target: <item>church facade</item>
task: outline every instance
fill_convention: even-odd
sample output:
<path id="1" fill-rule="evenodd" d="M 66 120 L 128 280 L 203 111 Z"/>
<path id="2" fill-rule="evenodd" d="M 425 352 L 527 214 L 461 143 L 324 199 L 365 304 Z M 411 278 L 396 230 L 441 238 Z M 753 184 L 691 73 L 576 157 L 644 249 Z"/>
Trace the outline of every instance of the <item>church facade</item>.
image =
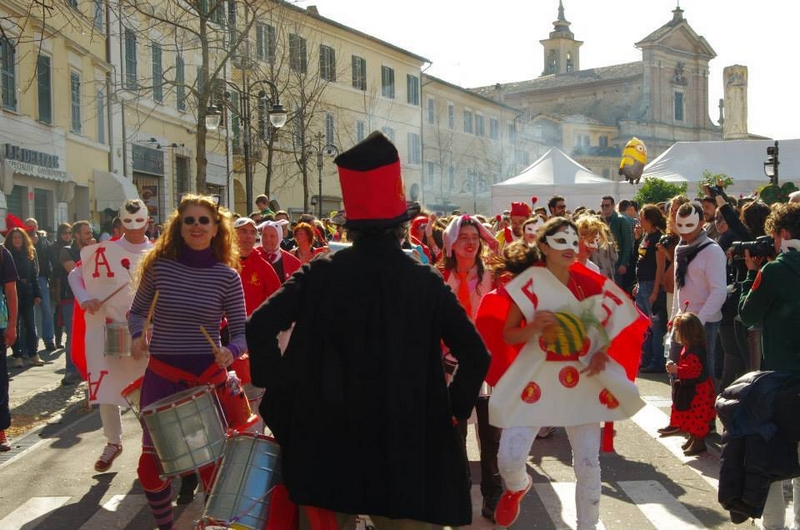
<path id="1" fill-rule="evenodd" d="M 725 118 L 735 125 L 736 138 L 749 137 L 746 131 L 746 67 L 736 66 L 736 84 L 726 82 L 725 104 L 719 102 L 719 126 L 710 119 L 708 79 L 710 61 L 717 55 L 710 44 L 692 29 L 679 6 L 674 9 L 670 21 L 634 44 L 642 53 L 642 61 L 583 70 L 580 66 L 580 48 L 583 43 L 575 38 L 565 17 L 563 3 L 559 2 L 558 17 L 548 38 L 541 41 L 545 67 L 541 76 L 533 79 L 472 89 L 477 93 L 526 112 L 540 142 L 546 145 L 556 146 L 599 175 L 618 180 L 617 172 L 622 148 L 634 135 L 646 143 L 650 161 L 678 141 L 722 140 L 727 136 L 722 115 L 723 106 L 732 109 L 736 115 Z"/>

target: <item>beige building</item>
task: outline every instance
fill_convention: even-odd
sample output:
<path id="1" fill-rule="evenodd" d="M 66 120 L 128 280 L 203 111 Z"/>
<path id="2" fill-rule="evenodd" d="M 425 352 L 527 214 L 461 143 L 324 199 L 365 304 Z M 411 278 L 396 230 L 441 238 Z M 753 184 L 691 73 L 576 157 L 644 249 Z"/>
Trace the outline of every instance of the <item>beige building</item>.
<path id="1" fill-rule="evenodd" d="M 476 93 L 524 110 L 537 128 L 536 135 L 546 144 L 558 147 L 597 174 L 617 180 L 621 150 L 631 137 L 635 136 L 645 141 L 651 161 L 677 141 L 723 140 L 723 130 L 710 119 L 708 80 L 710 62 L 717 55 L 710 44 L 691 27 L 679 6 L 673 10 L 671 20 L 634 44 L 642 53 L 642 61 L 583 70 L 580 66 L 580 48 L 584 43 L 576 39 L 565 16 L 563 4 L 559 2 L 558 18 L 548 38 L 541 41 L 545 67 L 541 77 L 518 82 L 499 84 L 473 89 Z M 726 80 L 726 120 L 734 124 L 735 137 L 746 137 L 746 70 L 739 66 Z"/>
<path id="2" fill-rule="evenodd" d="M 427 59 L 322 16 L 315 8 L 302 9 L 287 3 L 277 3 L 256 19 L 248 37 L 232 62 L 225 107 L 231 126 L 219 132 L 219 138 L 230 137 L 236 210 L 243 214 L 254 209 L 254 204 L 246 204 L 247 166 L 244 159 L 246 151 L 251 167 L 252 197 L 265 193 L 296 217 L 305 211 L 327 215 L 342 206 L 338 175 L 333 160 L 335 153 L 347 150 L 375 130 L 383 131 L 398 146 L 408 199 L 421 199 L 422 151 L 420 72 Z M 288 114 L 287 122 L 279 131 L 267 126 L 264 109 L 272 106 L 275 94 Z M 250 108 L 249 116 L 243 114 L 247 97 Z M 259 104 L 259 94 L 262 90 L 268 99 Z"/>
<path id="3" fill-rule="evenodd" d="M 0 42 L 0 57 L 2 100 L 0 116 L 0 207 L 21 218 L 36 217 L 42 228 L 51 230 L 60 222 L 84 219 L 91 216 L 95 169 L 108 170 L 110 148 L 107 115 L 108 90 L 105 81 L 111 67 L 105 59 L 106 43 L 102 28 L 105 24 L 104 13 L 94 16 L 86 2 L 86 12 L 65 3 L 56 6 L 45 21 L 29 16 L 30 1 L 5 1 L 0 4 L 4 38 Z"/>
<path id="4" fill-rule="evenodd" d="M 423 155 L 424 161 L 422 202 L 428 209 L 448 214 L 456 208 L 465 213 L 491 214 L 491 186 L 517 174 L 544 152 L 545 147 L 537 143 L 532 135 L 533 130 L 523 112 L 432 76 L 425 74 L 422 79 L 423 121 Z"/>

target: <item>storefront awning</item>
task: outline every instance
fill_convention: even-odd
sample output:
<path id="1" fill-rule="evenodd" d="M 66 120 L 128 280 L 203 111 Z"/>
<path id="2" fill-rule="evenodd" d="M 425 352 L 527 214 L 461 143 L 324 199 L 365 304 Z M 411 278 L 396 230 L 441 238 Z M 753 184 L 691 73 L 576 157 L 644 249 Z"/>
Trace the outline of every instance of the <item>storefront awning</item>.
<path id="1" fill-rule="evenodd" d="M 130 199 L 140 199 L 137 189 L 130 180 L 117 174 L 100 170 L 93 171 L 96 206 L 98 212 L 110 209 L 115 211 L 119 210 L 124 201 Z"/>

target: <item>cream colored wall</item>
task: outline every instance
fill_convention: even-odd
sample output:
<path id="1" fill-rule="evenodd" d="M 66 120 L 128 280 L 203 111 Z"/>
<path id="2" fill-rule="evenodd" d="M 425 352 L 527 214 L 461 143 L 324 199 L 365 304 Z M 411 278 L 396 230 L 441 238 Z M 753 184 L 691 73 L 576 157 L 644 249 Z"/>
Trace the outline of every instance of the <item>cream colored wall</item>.
<path id="1" fill-rule="evenodd" d="M 0 2 L 0 16 L 5 34 L 16 41 L 17 111 L 0 110 L 5 125 L 18 124 L 7 128 L 4 141 L 21 147 L 60 155 L 61 169 L 70 174 L 79 189 L 91 186 L 92 169 L 108 169 L 108 146 L 98 142 L 97 90 L 103 86 L 96 81 L 102 79 L 109 66 L 104 62 L 106 37 L 93 26 L 92 19 L 62 3 L 55 6 L 44 23 L 34 16 L 26 19 L 22 16 L 30 7 L 27 2 Z M 36 70 L 37 58 L 40 53 L 51 57 L 51 96 L 52 124 L 38 122 L 39 115 Z M 70 76 L 71 72 L 78 72 L 81 82 L 81 132 L 71 133 L 71 105 Z M 31 190 L 35 188 L 53 191 L 57 203 L 59 195 L 59 187 L 56 181 L 26 177 L 17 182 Z M 92 199 L 85 205 L 80 198 L 86 195 L 80 192 L 69 205 L 67 215 L 70 220 L 93 210 Z M 39 143 L 26 144 L 27 139 L 51 137 L 56 153 Z M 25 25 L 8 24 L 11 19 Z M 81 6 L 89 5 L 81 1 Z"/>
<path id="2" fill-rule="evenodd" d="M 334 49 L 336 56 L 336 80 L 325 84 L 306 133 L 306 142 L 316 145 L 313 136 L 325 130 L 325 116 L 328 112 L 334 116 L 334 144 L 341 153 L 356 144 L 356 122 L 364 122 L 364 136 L 388 126 L 394 130 L 396 146 L 400 157 L 407 196 L 415 183 L 421 189 L 421 164 L 410 164 L 408 133 L 421 134 L 420 116 L 421 106 L 407 103 L 407 74 L 415 75 L 419 80 L 422 63 L 418 58 L 343 28 L 310 17 L 296 11 L 276 8 L 264 23 L 280 24 L 307 40 L 308 73 L 315 76 L 319 75 L 319 45 L 325 45 Z M 303 192 L 301 176 L 292 144 L 293 126 L 291 122 L 278 132 L 279 148 L 273 168 L 274 174 L 271 198 L 278 200 L 283 209 L 298 211 L 303 207 Z M 325 155 L 323 169 L 323 189 L 324 205 L 334 204 L 341 194 L 337 172 L 331 156 Z M 367 91 L 352 87 L 352 55 L 365 59 L 367 66 Z M 381 96 L 381 66 L 394 68 L 395 97 L 391 99 Z M 292 82 L 287 74 L 277 75 L 278 90 L 282 92 L 281 103 L 292 112 Z M 318 196 L 318 172 L 315 154 L 311 154 L 308 163 L 309 196 Z M 255 164 L 253 198 L 264 192 L 266 173 L 265 167 Z M 237 212 L 242 213 L 255 207 L 251 204 L 245 210 L 243 198 L 237 195 Z M 263 63 L 249 74 L 253 79 L 261 67 L 266 74 L 268 65 Z M 244 186 L 244 170 L 236 174 L 235 178 Z M 310 209 L 317 213 L 317 206 L 309 205 Z M 282 53 L 279 49 L 277 64 L 281 59 Z M 239 73 L 234 71 L 232 75 L 238 79 Z M 262 149 L 265 158 L 267 149 Z"/>
<path id="3" fill-rule="evenodd" d="M 433 162 L 435 166 L 434 186 L 425 188 L 425 204 L 431 205 L 449 202 L 457 205 L 465 212 L 491 214 L 490 208 L 491 186 L 496 176 L 498 181 L 505 180 L 524 169 L 525 161 L 516 159 L 515 150 L 527 153 L 527 163 L 533 162 L 543 151 L 532 136 L 532 132 L 522 113 L 476 96 L 467 91 L 450 86 L 426 76 L 422 95 L 424 159 L 423 164 Z M 467 170 L 473 170 L 482 174 L 485 184 L 475 193 L 463 184 L 471 178 Z M 464 109 L 472 111 L 472 133 L 464 132 Z M 498 119 L 499 139 L 490 138 L 491 118 Z M 476 117 L 480 113 L 484 118 L 484 136 L 478 136 L 476 126 Z M 428 98 L 433 98 L 435 108 L 433 125 L 428 122 Z M 455 170 L 455 182 L 452 191 L 449 185 L 449 168 L 451 159 Z M 454 127 L 450 130 L 448 120 L 448 107 L 450 103 L 454 109 Z M 508 124 L 514 124 L 517 131 L 516 143 L 509 137 Z"/>

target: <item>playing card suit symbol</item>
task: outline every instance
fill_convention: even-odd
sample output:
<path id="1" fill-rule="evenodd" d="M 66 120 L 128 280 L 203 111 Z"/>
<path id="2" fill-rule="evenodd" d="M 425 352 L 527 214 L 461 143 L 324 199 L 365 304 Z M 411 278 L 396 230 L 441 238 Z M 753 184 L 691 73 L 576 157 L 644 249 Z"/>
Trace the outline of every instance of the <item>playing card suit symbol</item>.
<path id="1" fill-rule="evenodd" d="M 574 388 L 578 384 L 580 377 L 579 371 L 574 367 L 572 366 L 568 366 L 559 371 L 559 381 L 564 387 L 569 388 Z"/>
<path id="2" fill-rule="evenodd" d="M 534 206 L 538 201 L 538 197 L 536 196 L 532 196 L 531 198 L 531 202 Z"/>
<path id="3" fill-rule="evenodd" d="M 541 387 L 537 383 L 533 382 L 529 382 L 525 387 L 521 395 L 521 399 L 526 403 L 531 404 L 536 403 L 541 397 Z"/>
<path id="4" fill-rule="evenodd" d="M 614 409 L 619 406 L 619 402 L 616 398 L 608 389 L 604 388 L 599 395 L 599 399 L 600 403 L 604 405 L 609 409 Z"/>

